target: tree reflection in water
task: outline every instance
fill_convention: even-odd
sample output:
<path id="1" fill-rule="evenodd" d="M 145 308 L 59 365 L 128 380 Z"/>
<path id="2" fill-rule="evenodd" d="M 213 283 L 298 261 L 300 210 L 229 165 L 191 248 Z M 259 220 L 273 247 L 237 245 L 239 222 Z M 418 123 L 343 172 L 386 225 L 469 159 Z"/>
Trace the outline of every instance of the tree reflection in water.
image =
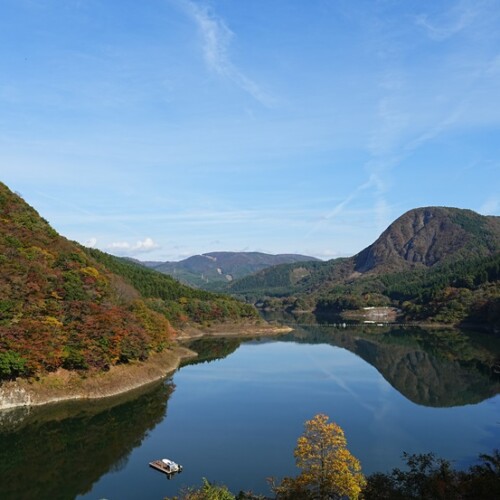
<path id="1" fill-rule="evenodd" d="M 121 397 L 95 401 L 77 402 L 54 405 L 28 410 L 24 409 L 2 414 L 3 419 L 0 423 L 0 496 L 3 500 L 40 499 L 71 499 L 90 490 L 94 482 L 106 473 L 118 470 L 125 466 L 132 450 L 140 445 L 149 431 L 165 418 L 168 400 L 174 389 L 174 385 L 171 379 L 149 387 L 139 395 L 137 390 Z"/>
<path id="2" fill-rule="evenodd" d="M 0 496 L 1 500 L 50 498 L 55 499 L 71 499 L 90 491 L 93 484 L 108 473 L 119 470 L 126 466 L 132 451 L 142 443 L 150 431 L 165 418 L 168 400 L 174 389 L 173 381 L 167 380 L 139 393 L 135 392 L 118 399 L 64 404 L 0 413 Z M 499 374 L 495 372 L 500 352 L 500 340 L 494 336 L 453 330 L 393 329 L 381 327 L 362 327 L 334 328 L 315 324 L 295 325 L 295 331 L 289 334 L 255 341 L 260 343 L 273 342 L 289 342 L 309 344 L 327 344 L 347 349 L 374 366 L 389 383 L 408 399 L 420 405 L 436 407 L 457 406 L 480 402 L 500 392 Z M 196 362 L 207 362 L 226 357 L 237 350 L 242 340 L 234 339 L 201 339 L 190 346 L 201 354 Z"/>

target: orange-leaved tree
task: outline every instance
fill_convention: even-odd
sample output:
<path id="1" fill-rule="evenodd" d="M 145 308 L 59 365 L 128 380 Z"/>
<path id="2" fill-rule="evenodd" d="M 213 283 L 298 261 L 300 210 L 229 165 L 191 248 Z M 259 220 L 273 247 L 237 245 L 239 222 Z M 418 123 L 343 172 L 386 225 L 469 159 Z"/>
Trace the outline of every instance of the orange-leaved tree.
<path id="1" fill-rule="evenodd" d="M 342 428 L 329 420 L 327 415 L 319 414 L 305 423 L 305 433 L 299 437 L 294 453 L 297 466 L 301 469 L 301 473 L 295 478 L 285 478 L 280 485 L 274 488 L 277 498 L 284 499 L 303 498 L 319 500 L 348 498 L 357 499 L 365 483 L 365 479 L 361 471 L 360 462 L 348 451 L 346 439 Z"/>

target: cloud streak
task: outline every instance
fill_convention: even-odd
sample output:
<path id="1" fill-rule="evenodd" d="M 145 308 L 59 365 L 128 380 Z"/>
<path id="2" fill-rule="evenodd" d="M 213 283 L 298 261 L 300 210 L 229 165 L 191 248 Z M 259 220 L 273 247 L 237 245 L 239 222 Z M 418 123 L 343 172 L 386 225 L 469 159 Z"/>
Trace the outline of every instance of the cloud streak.
<path id="1" fill-rule="evenodd" d="M 372 186 L 374 181 L 374 177 L 370 177 L 370 179 L 364 183 L 358 186 L 346 197 L 339 203 L 330 211 L 321 217 L 321 218 L 306 235 L 307 238 L 321 230 L 328 222 L 328 221 L 341 214 L 344 210 L 346 206 L 356 198 L 359 194 Z"/>
<path id="2" fill-rule="evenodd" d="M 208 68 L 220 76 L 229 80 L 262 104 L 268 107 L 273 105 L 274 99 L 269 95 L 254 81 L 248 77 L 234 65 L 229 56 L 229 49 L 231 42 L 235 35 L 228 27 L 222 18 L 216 15 L 208 6 L 199 4 L 191 0 L 180 0 L 179 4 L 188 15 L 196 24 L 199 30 L 202 40 L 202 48 L 205 62 Z"/>

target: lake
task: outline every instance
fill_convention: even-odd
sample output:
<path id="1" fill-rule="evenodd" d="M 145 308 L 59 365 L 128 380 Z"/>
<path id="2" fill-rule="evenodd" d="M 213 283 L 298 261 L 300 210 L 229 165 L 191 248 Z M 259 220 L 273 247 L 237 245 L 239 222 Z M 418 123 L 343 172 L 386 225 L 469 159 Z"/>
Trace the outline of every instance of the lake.
<path id="1" fill-rule="evenodd" d="M 360 460 L 365 474 L 400 466 L 402 451 L 412 453 L 431 452 L 453 461 L 456 467 L 465 467 L 476 461 L 478 453 L 488 453 L 500 445 L 500 411 L 499 340 L 489 335 L 448 330 L 434 331 L 379 328 L 338 328 L 309 325 L 297 327 L 293 333 L 271 339 L 242 340 L 232 339 L 201 339 L 192 345 L 201 354 L 197 361 L 182 367 L 170 378 L 135 393 L 93 403 L 69 403 L 0 413 L 0 499 L 159 499 L 176 494 L 183 485 L 200 485 L 203 477 L 227 485 L 236 494 L 240 489 L 269 494 L 266 478 L 296 474 L 292 451 L 307 419 L 324 412 L 344 429 L 350 451 Z M 147 466 L 149 460 L 168 457 L 184 465 L 184 471 L 170 479 Z"/>

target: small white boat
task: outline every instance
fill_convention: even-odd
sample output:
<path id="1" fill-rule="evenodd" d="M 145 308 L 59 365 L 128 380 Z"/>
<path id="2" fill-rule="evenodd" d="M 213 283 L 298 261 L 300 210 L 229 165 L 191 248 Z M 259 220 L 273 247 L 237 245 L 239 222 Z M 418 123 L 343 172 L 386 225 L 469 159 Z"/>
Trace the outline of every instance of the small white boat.
<path id="1" fill-rule="evenodd" d="M 164 458 L 162 459 L 153 461 L 149 463 L 150 467 L 160 471 L 168 475 L 172 475 L 173 474 L 182 472 L 183 467 L 171 460 Z"/>

